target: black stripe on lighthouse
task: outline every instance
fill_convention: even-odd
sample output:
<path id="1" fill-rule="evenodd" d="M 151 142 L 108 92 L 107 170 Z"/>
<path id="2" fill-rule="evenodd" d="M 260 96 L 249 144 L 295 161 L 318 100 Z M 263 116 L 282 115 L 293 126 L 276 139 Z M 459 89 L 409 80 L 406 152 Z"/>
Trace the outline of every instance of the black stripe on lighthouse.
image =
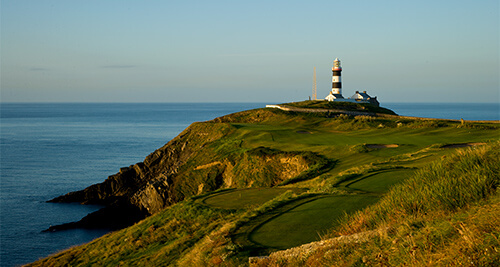
<path id="1" fill-rule="evenodd" d="M 332 76 L 341 76 L 341 71 L 339 71 L 333 70 L 335 71 L 331 71 L 333 72 Z"/>
<path id="2" fill-rule="evenodd" d="M 333 83 L 332 84 L 332 88 L 342 88 L 341 85 L 341 83 L 339 82 L 335 82 Z"/>

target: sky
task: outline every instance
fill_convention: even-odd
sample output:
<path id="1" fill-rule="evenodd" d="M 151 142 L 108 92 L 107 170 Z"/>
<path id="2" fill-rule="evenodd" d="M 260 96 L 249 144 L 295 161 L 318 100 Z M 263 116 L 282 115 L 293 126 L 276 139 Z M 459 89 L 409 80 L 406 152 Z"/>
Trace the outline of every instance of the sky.
<path id="1" fill-rule="evenodd" d="M 383 102 L 499 102 L 499 0 L 365 1 L 358 0 L 348 1 L 259 1 L 203 1 L 51 0 L 1 0 L 1 93 L 0 102 L 256 102 L 279 103 L 306 100 L 312 94 L 313 68 L 316 67 L 318 98 L 324 98 L 330 92 L 333 60 L 338 57 L 342 63 L 342 83 L 344 96 L 349 97 L 356 91 L 366 91 Z"/>

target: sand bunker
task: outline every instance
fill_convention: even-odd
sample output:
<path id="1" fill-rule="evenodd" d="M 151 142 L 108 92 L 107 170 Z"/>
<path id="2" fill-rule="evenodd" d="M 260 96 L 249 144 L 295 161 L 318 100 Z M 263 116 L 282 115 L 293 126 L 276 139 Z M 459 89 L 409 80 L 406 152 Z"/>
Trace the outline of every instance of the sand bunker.
<path id="1" fill-rule="evenodd" d="M 480 145 L 484 145 L 486 143 L 476 142 L 472 142 L 470 143 L 466 143 L 450 144 L 441 146 L 441 148 L 460 148 L 474 146 Z"/>
<path id="2" fill-rule="evenodd" d="M 396 148 L 400 146 L 397 144 L 366 144 L 366 147 L 369 148 L 377 149 L 386 148 Z"/>

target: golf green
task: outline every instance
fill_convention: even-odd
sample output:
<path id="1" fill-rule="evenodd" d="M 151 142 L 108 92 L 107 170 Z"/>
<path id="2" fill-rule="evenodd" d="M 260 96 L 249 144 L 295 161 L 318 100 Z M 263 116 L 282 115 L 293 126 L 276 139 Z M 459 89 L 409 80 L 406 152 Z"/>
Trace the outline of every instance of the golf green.
<path id="1" fill-rule="evenodd" d="M 368 194 L 360 195 L 338 196 L 327 196 L 313 200 L 297 206 L 276 216 L 256 227 L 249 235 L 250 241 L 262 246 L 280 249 L 285 249 L 306 243 L 319 240 L 321 235 L 331 228 L 335 226 L 337 222 L 344 214 L 361 209 L 376 202 L 380 197 Z"/>
<path id="2" fill-rule="evenodd" d="M 353 189 L 376 193 L 383 193 L 388 192 L 389 188 L 401 182 L 411 175 L 416 170 L 410 169 L 405 169 L 401 170 L 384 171 L 373 174 L 366 175 L 361 178 L 349 183 L 344 184 L 344 186 Z"/>

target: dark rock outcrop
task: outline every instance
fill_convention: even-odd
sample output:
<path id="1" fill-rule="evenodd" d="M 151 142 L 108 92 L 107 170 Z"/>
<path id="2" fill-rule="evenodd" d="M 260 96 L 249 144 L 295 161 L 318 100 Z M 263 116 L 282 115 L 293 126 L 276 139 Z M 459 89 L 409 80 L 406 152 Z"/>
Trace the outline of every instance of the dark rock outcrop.
<path id="1" fill-rule="evenodd" d="M 86 216 L 79 221 L 62 224 L 61 225 L 51 226 L 43 232 L 49 232 L 72 229 L 78 228 L 89 229 L 104 229 L 115 230 L 124 228 L 131 225 L 136 222 L 145 218 L 148 215 L 138 208 L 128 203 L 124 202 L 124 203 L 115 204 L 101 209 Z"/>
<path id="2" fill-rule="evenodd" d="M 241 149 L 242 141 L 229 136 L 238 128 L 230 124 L 235 121 L 258 121 L 270 118 L 276 114 L 266 110 L 255 110 L 229 115 L 206 122 L 194 123 L 164 146 L 147 156 L 144 161 L 128 167 L 121 168 L 119 172 L 108 177 L 105 181 L 82 190 L 73 192 L 54 198 L 50 202 L 62 203 L 75 202 L 83 204 L 96 204 L 105 206 L 105 208 L 90 214 L 77 222 L 51 227 L 49 231 L 77 228 L 107 228 L 116 229 L 125 227 L 138 221 L 190 196 L 204 193 L 221 188 L 238 187 L 259 187 L 274 186 L 288 181 L 303 180 L 312 175 L 318 175 L 330 162 L 312 153 L 287 152 L 260 148 L 254 149 Z"/>
<path id="3" fill-rule="evenodd" d="M 191 155 L 197 148 L 190 145 L 188 140 L 193 133 L 191 129 L 197 127 L 190 127 L 162 147 L 146 157 L 144 161 L 128 167 L 121 168 L 119 172 L 108 177 L 104 182 L 90 186 L 85 189 L 73 192 L 54 198 L 48 202 L 62 203 L 77 202 L 83 204 L 98 204 L 106 207 L 88 215 L 80 221 L 51 227 L 49 231 L 73 228 L 107 228 L 116 229 L 128 226 L 154 213 L 175 202 L 171 195 L 172 180 L 179 168 Z"/>

